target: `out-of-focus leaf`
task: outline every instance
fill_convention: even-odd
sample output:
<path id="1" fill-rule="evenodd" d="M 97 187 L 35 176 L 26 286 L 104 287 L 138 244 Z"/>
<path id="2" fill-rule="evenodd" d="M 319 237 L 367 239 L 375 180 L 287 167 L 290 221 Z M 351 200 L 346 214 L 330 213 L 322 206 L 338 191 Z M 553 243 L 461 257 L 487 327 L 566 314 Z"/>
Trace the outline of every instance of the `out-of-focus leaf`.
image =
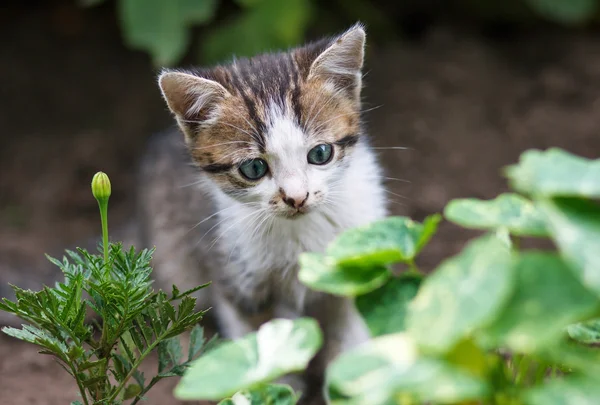
<path id="1" fill-rule="evenodd" d="M 369 268 L 344 267 L 336 265 L 334 260 L 329 257 L 314 253 L 305 253 L 300 256 L 300 270 L 298 274 L 299 280 L 306 285 L 315 290 L 322 291 L 337 295 L 346 296 L 354 296 L 366 293 L 379 287 L 385 283 L 391 275 L 388 269 L 383 266 L 376 266 Z"/>
<path id="2" fill-rule="evenodd" d="M 178 399 L 189 400 L 197 399 L 218 400 L 230 396 L 241 390 L 271 381 L 288 373 L 303 370 L 322 344 L 321 332 L 316 321 L 308 318 L 300 318 L 295 320 L 276 319 L 262 325 L 256 333 L 250 334 L 239 340 L 224 343 L 194 361 L 176 388 L 175 395 Z"/>
<path id="3" fill-rule="evenodd" d="M 571 25 L 584 23 L 594 17 L 598 8 L 598 2 L 595 0 L 526 0 L 530 7 L 546 18 L 565 24 Z"/>
<path id="4" fill-rule="evenodd" d="M 596 203 L 580 199 L 570 198 L 557 198 L 549 200 L 541 200 L 538 204 L 546 215 L 552 236 L 563 256 L 570 264 L 582 283 L 588 288 L 600 296 L 600 206 Z"/>
<path id="5" fill-rule="evenodd" d="M 506 169 L 506 174 L 510 181 L 512 187 L 525 194 L 548 197 L 570 196 L 579 197 L 600 198 L 600 159 L 592 160 L 577 156 L 556 148 L 552 148 L 546 151 L 530 150 L 523 153 L 518 164 L 510 166 Z"/>
<path id="6" fill-rule="evenodd" d="M 403 398 L 410 399 L 416 403 L 430 402 L 439 403 L 455 403 L 460 401 L 478 398 L 486 394 L 488 388 L 485 382 L 462 371 L 438 359 L 420 357 L 415 342 L 405 332 L 377 337 L 365 344 L 341 355 L 332 363 L 327 372 L 328 390 L 348 399 L 335 402 L 356 405 L 385 405 L 393 403 L 392 399 Z"/>
<path id="7" fill-rule="evenodd" d="M 549 236 L 546 227 L 543 217 L 531 201 L 519 195 L 506 193 L 499 196 L 495 199 L 487 201 L 474 199 L 459 199 L 451 201 L 446 207 L 444 213 L 447 219 L 466 228 L 493 230 L 501 228 L 506 228 L 513 234 L 520 236 Z"/>
<path id="8" fill-rule="evenodd" d="M 491 339 L 491 344 L 495 346 L 505 345 L 514 350 L 526 353 L 536 352 L 545 346 L 552 344 L 563 335 L 568 325 L 579 321 L 594 313 L 598 308 L 598 299 L 582 286 L 568 266 L 556 255 L 548 253 L 533 252 L 522 254 L 514 264 L 515 284 L 514 290 L 498 318 L 483 334 L 484 340 Z"/>
<path id="9" fill-rule="evenodd" d="M 202 24 L 211 20 L 216 9 L 217 1 L 213 0 L 122 0 L 118 1 L 119 13 L 124 38 L 129 47 L 151 53 L 154 64 L 158 66 L 171 65 L 180 60 L 186 51 L 190 43 L 191 35 L 190 27 L 194 24 Z"/>
<path id="10" fill-rule="evenodd" d="M 597 405 L 600 397 L 600 381 L 596 378 L 580 376 L 570 376 L 563 378 L 554 380 L 539 387 L 533 388 L 524 393 L 524 401 L 526 405 Z"/>
<path id="11" fill-rule="evenodd" d="M 436 214 L 426 218 L 422 224 L 405 217 L 391 217 L 360 227 L 354 228 L 344 232 L 335 239 L 327 248 L 327 255 L 335 259 L 338 265 L 349 265 L 365 267 L 383 265 L 400 262 L 411 262 L 434 234 L 441 219 L 440 215 Z"/>
<path id="12" fill-rule="evenodd" d="M 596 344 L 600 343 L 600 319 L 597 319 L 589 321 L 575 324 L 568 326 L 568 332 L 569 336 L 575 340 L 585 344 Z"/>
<path id="13" fill-rule="evenodd" d="M 298 399 L 297 396 L 289 386 L 276 384 L 271 384 L 267 385 L 263 385 L 251 390 L 246 390 L 238 392 L 231 398 L 222 401 L 217 405 L 292 405 L 296 404 Z"/>
<path id="14" fill-rule="evenodd" d="M 377 336 L 405 331 L 405 321 L 408 305 L 415 296 L 422 281 L 422 277 L 415 275 L 403 275 L 401 276 L 392 278 L 381 287 L 366 294 L 356 297 L 356 304 L 357 308 L 365 320 L 370 330 L 372 336 Z"/>
<path id="15" fill-rule="evenodd" d="M 503 242 L 493 235 L 487 235 L 472 242 L 458 255 L 446 261 L 425 280 L 417 295 L 410 305 L 407 320 L 409 333 L 424 347 L 437 351 L 449 350 L 453 345 L 476 329 L 489 323 L 496 317 L 509 297 L 513 289 L 514 277 L 511 264 L 512 257 L 511 252 Z"/>
<path id="16" fill-rule="evenodd" d="M 266 51 L 273 51 L 290 47 L 299 44 L 303 39 L 305 30 L 311 17 L 311 2 L 307 0 L 272 0 L 250 1 L 246 0 L 242 3 L 249 5 L 242 14 L 229 21 L 222 24 L 204 35 L 202 43 L 204 59 L 204 63 L 211 63 L 222 62 L 234 55 L 238 57 L 249 56 Z"/>

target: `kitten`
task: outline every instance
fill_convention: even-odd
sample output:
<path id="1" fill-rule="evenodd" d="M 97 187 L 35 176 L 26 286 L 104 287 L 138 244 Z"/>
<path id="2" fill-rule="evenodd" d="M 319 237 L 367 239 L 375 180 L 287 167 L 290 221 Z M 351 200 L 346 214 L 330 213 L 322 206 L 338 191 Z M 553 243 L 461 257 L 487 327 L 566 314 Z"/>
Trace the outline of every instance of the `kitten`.
<path id="1" fill-rule="evenodd" d="M 235 339 L 255 330 L 262 323 L 275 317 L 293 318 L 310 315 L 318 320 L 324 332 L 324 347 L 312 365 L 321 379 L 326 364 L 339 353 L 368 339 L 368 332 L 351 300 L 311 291 L 297 280 L 298 258 L 302 252 L 319 252 L 343 230 L 368 223 L 387 215 L 379 166 L 363 132 L 360 113 L 361 72 L 364 55 L 365 33 L 362 25 L 356 25 L 343 34 L 282 53 L 260 55 L 249 59 L 238 59 L 228 65 L 193 71 L 165 70 L 157 82 L 183 136 L 171 132 L 154 139 L 144 160 L 139 184 L 144 246 L 156 246 L 155 263 L 158 278 L 164 283 L 187 287 L 212 280 L 212 285 L 201 293 L 202 307 L 212 306 L 222 334 Z M 291 376 L 294 387 L 307 392 L 300 379 Z"/>

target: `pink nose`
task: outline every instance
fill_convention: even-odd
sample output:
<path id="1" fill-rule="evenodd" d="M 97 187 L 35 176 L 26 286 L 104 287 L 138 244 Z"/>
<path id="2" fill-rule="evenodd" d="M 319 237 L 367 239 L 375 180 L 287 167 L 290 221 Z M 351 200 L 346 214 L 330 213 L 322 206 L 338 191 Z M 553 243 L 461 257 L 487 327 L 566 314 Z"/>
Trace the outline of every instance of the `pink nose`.
<path id="1" fill-rule="evenodd" d="M 309 195 L 309 191 L 305 194 L 293 194 L 289 195 L 285 193 L 284 189 L 280 189 L 282 200 L 289 206 L 296 209 L 302 208 L 308 199 Z"/>

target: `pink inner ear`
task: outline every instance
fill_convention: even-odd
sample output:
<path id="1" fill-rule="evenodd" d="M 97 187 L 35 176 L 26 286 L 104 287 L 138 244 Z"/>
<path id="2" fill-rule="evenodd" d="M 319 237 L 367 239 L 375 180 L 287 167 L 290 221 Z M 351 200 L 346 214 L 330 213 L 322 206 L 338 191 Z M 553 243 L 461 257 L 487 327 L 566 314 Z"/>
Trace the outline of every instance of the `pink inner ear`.
<path id="1" fill-rule="evenodd" d="M 207 118 L 216 104 L 226 96 L 227 92 L 225 88 L 216 82 L 195 76 L 191 74 L 176 72 L 168 72 L 162 74 L 159 79 L 159 85 L 162 91 L 164 97 L 171 111 L 176 115 L 185 119 L 191 119 L 202 120 Z"/>

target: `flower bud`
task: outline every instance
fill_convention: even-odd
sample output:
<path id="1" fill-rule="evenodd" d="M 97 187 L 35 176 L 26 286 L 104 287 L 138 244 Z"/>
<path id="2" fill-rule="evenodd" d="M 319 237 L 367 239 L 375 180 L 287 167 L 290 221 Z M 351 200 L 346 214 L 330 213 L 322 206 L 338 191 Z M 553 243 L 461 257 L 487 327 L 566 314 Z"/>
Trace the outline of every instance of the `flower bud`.
<path id="1" fill-rule="evenodd" d="M 107 201 L 111 194 L 111 184 L 109 179 L 107 175 L 103 172 L 99 172 L 94 175 L 91 185 L 93 196 L 99 201 Z"/>

